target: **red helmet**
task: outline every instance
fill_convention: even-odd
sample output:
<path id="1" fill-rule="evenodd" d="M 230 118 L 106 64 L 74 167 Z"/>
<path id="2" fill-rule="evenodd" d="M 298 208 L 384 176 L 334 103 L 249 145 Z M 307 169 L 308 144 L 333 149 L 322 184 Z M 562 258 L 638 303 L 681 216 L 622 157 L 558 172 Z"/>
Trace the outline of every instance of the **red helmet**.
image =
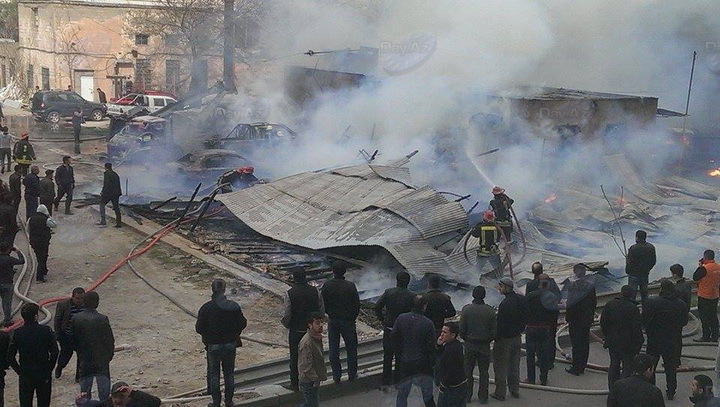
<path id="1" fill-rule="evenodd" d="M 492 193 L 495 195 L 503 194 L 505 191 L 506 190 L 498 186 L 496 186 L 492 189 Z"/>
<path id="2" fill-rule="evenodd" d="M 247 167 L 243 167 L 243 173 L 250 174 L 252 174 L 254 171 L 254 167 L 252 166 L 245 166 Z"/>
<path id="3" fill-rule="evenodd" d="M 493 211 L 491 210 L 486 210 L 483 214 L 483 220 L 489 222 L 491 222 L 495 220 L 495 215 Z"/>
<path id="4" fill-rule="evenodd" d="M 244 173 L 246 168 L 247 167 L 240 167 L 236 169 L 236 172 L 239 173 Z"/>

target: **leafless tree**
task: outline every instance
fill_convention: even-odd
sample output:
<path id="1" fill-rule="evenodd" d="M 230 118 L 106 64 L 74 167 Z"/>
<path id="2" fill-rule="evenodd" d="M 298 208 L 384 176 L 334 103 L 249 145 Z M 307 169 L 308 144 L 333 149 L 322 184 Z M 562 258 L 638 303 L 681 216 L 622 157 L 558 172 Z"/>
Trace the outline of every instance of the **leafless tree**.
<path id="1" fill-rule="evenodd" d="M 73 24 L 68 26 L 59 33 L 57 38 L 58 42 L 58 48 L 59 54 L 64 66 L 67 70 L 70 85 L 73 86 L 73 72 L 77 65 L 84 59 L 85 47 L 83 40 L 80 35 L 80 26 Z"/>
<path id="2" fill-rule="evenodd" d="M 200 92 L 205 81 L 206 57 L 210 55 L 220 55 L 223 50 L 224 28 L 223 24 L 224 0 L 157 0 L 158 6 L 151 10 L 138 10 L 129 12 L 126 24 L 125 31 L 132 35 L 141 33 L 166 39 L 173 38 L 173 45 L 165 43 L 161 45 L 164 51 L 173 48 L 180 53 L 190 57 L 190 93 Z M 235 0 L 234 8 L 236 22 L 241 19 L 255 19 L 260 15 L 258 11 L 262 8 L 262 0 Z"/>

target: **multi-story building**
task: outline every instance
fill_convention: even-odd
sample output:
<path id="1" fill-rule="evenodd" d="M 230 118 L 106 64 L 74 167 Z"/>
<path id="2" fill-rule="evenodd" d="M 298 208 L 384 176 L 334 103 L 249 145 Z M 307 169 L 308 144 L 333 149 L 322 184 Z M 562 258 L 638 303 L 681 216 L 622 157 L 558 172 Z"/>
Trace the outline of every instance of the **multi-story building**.
<path id="1" fill-rule="evenodd" d="M 147 0 L 20 0 L 18 4 L 19 35 L 18 56 L 22 72 L 17 77 L 31 94 L 36 86 L 42 89 L 72 89 L 88 100 L 97 100 L 96 88 L 101 88 L 111 97 L 117 97 L 130 91 L 151 90 L 161 90 L 181 94 L 188 89 L 191 57 L 174 36 L 165 34 L 153 34 L 133 29 L 135 20 L 145 12 L 154 13 L 162 2 Z M 213 51 L 218 47 L 207 47 L 196 66 L 201 68 L 204 78 L 221 78 L 222 55 Z"/>

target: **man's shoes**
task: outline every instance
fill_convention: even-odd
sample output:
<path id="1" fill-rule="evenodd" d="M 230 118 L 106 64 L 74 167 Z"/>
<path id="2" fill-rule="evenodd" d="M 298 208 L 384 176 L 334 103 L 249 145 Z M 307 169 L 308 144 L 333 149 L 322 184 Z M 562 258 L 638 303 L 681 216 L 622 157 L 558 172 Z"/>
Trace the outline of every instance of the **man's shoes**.
<path id="1" fill-rule="evenodd" d="M 520 397 L 520 396 L 519 392 L 511 392 L 511 396 L 516 399 L 519 399 Z"/>
<path id="2" fill-rule="evenodd" d="M 354 382 L 357 378 L 357 376 L 349 376 L 348 378 L 348 382 Z"/>
<path id="3" fill-rule="evenodd" d="M 73 212 L 68 210 L 69 211 L 65 211 L 64 214 L 67 215 L 74 215 L 74 213 Z"/>
<path id="4" fill-rule="evenodd" d="M 58 367 L 57 366 L 54 372 L 54 376 L 57 380 L 58 379 L 61 377 L 62 373 L 62 369 L 61 369 Z"/>
<path id="5" fill-rule="evenodd" d="M 45 277 L 37 277 L 36 280 L 36 282 L 41 282 L 43 283 L 47 281 Z"/>
<path id="6" fill-rule="evenodd" d="M 675 394 L 674 392 L 667 391 L 666 394 L 668 400 L 674 400 Z"/>
<path id="7" fill-rule="evenodd" d="M 341 379 L 339 378 L 333 378 L 334 383 L 337 385 L 339 385 L 341 383 Z"/>
<path id="8" fill-rule="evenodd" d="M 103 221 L 99 221 L 101 222 L 97 222 L 96 225 L 97 225 L 102 228 L 102 227 L 106 227 L 107 225 L 107 223 Z"/>
<path id="9" fill-rule="evenodd" d="M 490 397 L 499 401 L 505 401 L 505 396 L 501 396 L 491 392 Z"/>
<path id="10" fill-rule="evenodd" d="M 118 223 L 113 227 L 117 228 L 121 228 L 122 226 L 122 224 L 120 223 Z"/>
<path id="11" fill-rule="evenodd" d="M 565 371 L 570 374 L 575 376 L 579 376 L 583 373 L 571 368 L 566 368 Z"/>
<path id="12" fill-rule="evenodd" d="M 701 338 L 697 338 L 693 339 L 693 342 L 703 343 L 704 342 L 715 342 L 710 339 L 706 337 L 699 337 Z"/>
<path id="13" fill-rule="evenodd" d="M 489 403 L 488 399 L 486 398 L 484 399 L 480 399 L 479 403 L 484 405 Z"/>
<path id="14" fill-rule="evenodd" d="M 526 379 L 522 381 L 522 383 L 527 384 L 535 384 L 535 381 L 533 380 L 531 380 L 527 378 Z"/>

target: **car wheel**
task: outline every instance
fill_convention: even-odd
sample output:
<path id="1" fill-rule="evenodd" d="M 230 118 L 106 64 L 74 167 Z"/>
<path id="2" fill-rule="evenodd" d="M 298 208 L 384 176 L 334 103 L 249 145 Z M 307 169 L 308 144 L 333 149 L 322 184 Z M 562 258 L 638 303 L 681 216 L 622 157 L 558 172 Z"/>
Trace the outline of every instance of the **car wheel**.
<path id="1" fill-rule="evenodd" d="M 58 112 L 54 111 L 50 111 L 46 116 L 46 121 L 54 124 L 59 123 L 61 118 Z"/>
<path id="2" fill-rule="evenodd" d="M 102 120 L 104 116 L 102 111 L 97 109 L 91 112 L 91 119 L 94 121 L 100 121 Z"/>

